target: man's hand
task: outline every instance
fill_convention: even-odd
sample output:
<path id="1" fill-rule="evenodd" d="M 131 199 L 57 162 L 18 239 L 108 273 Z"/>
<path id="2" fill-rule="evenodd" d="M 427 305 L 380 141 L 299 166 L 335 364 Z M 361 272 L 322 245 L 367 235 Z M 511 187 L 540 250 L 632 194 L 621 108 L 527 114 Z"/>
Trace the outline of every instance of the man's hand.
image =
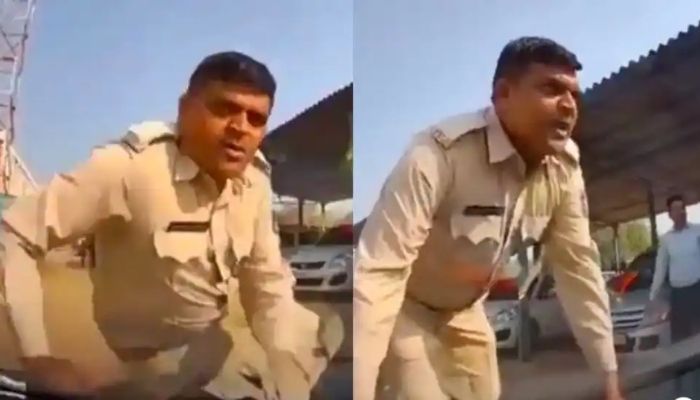
<path id="1" fill-rule="evenodd" d="M 625 400 L 620 388 L 618 373 L 616 372 L 608 372 L 605 377 L 605 400 Z"/>
<path id="2" fill-rule="evenodd" d="M 87 379 L 86 375 L 79 372 L 72 362 L 47 356 L 40 356 L 38 357 L 28 357 L 23 359 L 24 368 L 28 375 L 28 382 L 29 390 L 44 393 L 72 398 L 77 397 L 93 397 L 96 393 L 96 388 L 94 384 Z"/>

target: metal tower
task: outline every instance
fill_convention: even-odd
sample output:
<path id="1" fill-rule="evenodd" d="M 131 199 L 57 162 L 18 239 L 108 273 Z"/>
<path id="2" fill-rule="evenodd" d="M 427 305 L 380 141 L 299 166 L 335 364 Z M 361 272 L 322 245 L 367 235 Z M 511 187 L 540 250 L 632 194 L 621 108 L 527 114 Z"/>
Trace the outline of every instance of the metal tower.
<path id="1" fill-rule="evenodd" d="M 29 33 L 29 29 L 35 7 L 35 0 L 0 0 L 0 136 L 1 146 L 0 166 L 2 173 L 2 190 L 6 193 L 8 184 L 14 165 L 12 158 L 13 151 L 11 146 L 16 136 L 16 122 L 15 118 L 18 92 L 20 80 L 23 68 L 26 44 Z"/>

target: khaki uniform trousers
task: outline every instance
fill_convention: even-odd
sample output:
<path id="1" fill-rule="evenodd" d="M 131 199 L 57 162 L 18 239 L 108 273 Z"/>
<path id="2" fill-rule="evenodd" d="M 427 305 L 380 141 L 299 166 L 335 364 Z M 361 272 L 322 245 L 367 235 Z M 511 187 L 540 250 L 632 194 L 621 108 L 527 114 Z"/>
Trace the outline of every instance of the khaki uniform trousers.
<path id="1" fill-rule="evenodd" d="M 389 353 L 380 373 L 377 398 L 384 400 L 433 400 L 497 400 L 500 396 L 501 390 L 496 351 L 495 337 L 486 316 L 482 302 L 477 302 L 471 307 L 457 313 L 448 313 L 434 310 L 407 297 L 397 318 L 390 344 Z"/>
<path id="2" fill-rule="evenodd" d="M 249 336 L 249 332 L 237 331 L 233 332 L 219 321 L 203 331 L 192 336 L 187 344 L 167 350 L 161 350 L 141 359 L 124 360 L 122 365 L 128 382 L 107 388 L 102 392 L 100 398 L 111 399 L 137 398 L 142 399 L 199 398 L 206 393 L 223 398 L 243 398 L 264 399 L 275 393 L 274 383 L 269 374 L 264 353 L 254 345 L 252 335 L 248 341 L 242 336 Z"/>

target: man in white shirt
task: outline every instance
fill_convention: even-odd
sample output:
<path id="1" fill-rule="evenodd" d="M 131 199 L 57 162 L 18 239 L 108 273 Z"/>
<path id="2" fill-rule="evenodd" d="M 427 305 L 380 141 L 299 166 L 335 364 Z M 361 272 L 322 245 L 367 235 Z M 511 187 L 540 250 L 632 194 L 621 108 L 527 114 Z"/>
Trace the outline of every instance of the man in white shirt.
<path id="1" fill-rule="evenodd" d="M 685 200 L 681 195 L 675 195 L 668 198 L 667 203 L 669 215 L 673 222 L 673 228 L 661 238 L 657 254 L 656 267 L 650 295 L 651 301 L 657 297 L 663 284 L 668 281 L 671 288 L 671 335 L 674 342 L 700 332 L 700 318 L 696 311 L 696 307 L 700 306 L 700 225 L 688 223 Z"/>

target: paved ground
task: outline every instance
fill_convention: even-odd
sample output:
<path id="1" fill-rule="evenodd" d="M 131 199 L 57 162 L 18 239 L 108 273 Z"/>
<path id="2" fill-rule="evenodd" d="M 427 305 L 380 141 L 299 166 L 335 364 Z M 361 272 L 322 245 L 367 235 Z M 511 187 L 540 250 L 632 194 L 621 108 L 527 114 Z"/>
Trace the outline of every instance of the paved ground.
<path id="1" fill-rule="evenodd" d="M 352 365 L 351 361 L 352 355 L 352 302 L 349 294 L 342 294 L 327 296 L 311 293 L 298 293 L 296 297 L 298 301 L 305 305 L 310 309 L 315 311 L 318 306 L 324 307 L 331 305 L 336 312 L 341 316 L 345 328 L 344 335 L 344 341 L 332 364 L 321 377 L 315 390 L 315 394 L 319 399 L 352 400 Z"/>
<path id="2" fill-rule="evenodd" d="M 542 398 L 542 393 L 546 392 L 551 384 L 557 385 L 564 384 L 569 380 L 577 380 L 583 376 L 590 375 L 584 358 L 576 345 L 569 342 L 564 342 L 537 349 L 534 353 L 530 362 L 522 362 L 518 360 L 516 352 L 500 352 L 499 357 L 499 362 L 502 379 L 503 395 L 503 400 L 524 400 Z"/>
<path id="3" fill-rule="evenodd" d="M 98 383 L 106 384 L 123 379 L 125 375 L 118 361 L 105 344 L 91 316 L 91 295 L 92 287 L 86 271 L 82 270 L 67 268 L 65 264 L 48 264 L 42 270 L 42 277 L 47 300 L 45 306 L 50 343 L 57 356 L 71 359 L 81 368 L 88 370 Z M 317 390 L 323 394 L 320 398 L 347 399 L 340 393 L 350 393 L 352 370 L 349 363 L 352 350 L 350 337 L 352 328 L 351 303 L 335 299 L 331 303 L 318 299 L 303 299 L 299 301 L 313 311 L 330 307 L 341 315 L 345 326 L 345 340 L 337 358 L 322 377 Z M 5 315 L 0 315 L 0 370 L 17 370 L 19 366 L 17 359 L 16 342 L 11 331 L 5 322 Z M 254 348 L 251 337 L 240 337 L 244 348 Z M 236 315 L 233 311 L 230 323 L 241 324 L 236 320 Z"/>
<path id="4" fill-rule="evenodd" d="M 502 353 L 499 358 L 503 387 L 503 400 L 557 400 L 586 392 L 599 385 L 600 381 L 589 369 L 580 350 L 573 342 L 556 344 L 539 350 L 534 354 L 531 362 L 526 363 L 518 361 L 516 353 Z M 642 371 L 657 368 L 678 352 L 688 354 L 697 351 L 697 342 L 674 345 L 674 349 L 668 348 L 634 354 L 618 354 L 619 364 L 623 382 Z M 676 382 L 664 381 L 625 393 L 627 400 L 672 400 L 679 396 L 700 393 L 700 373 L 694 372 L 692 376 L 684 377 L 680 387 L 680 392 L 676 394 Z M 565 395 L 570 392 L 571 396 Z"/>

